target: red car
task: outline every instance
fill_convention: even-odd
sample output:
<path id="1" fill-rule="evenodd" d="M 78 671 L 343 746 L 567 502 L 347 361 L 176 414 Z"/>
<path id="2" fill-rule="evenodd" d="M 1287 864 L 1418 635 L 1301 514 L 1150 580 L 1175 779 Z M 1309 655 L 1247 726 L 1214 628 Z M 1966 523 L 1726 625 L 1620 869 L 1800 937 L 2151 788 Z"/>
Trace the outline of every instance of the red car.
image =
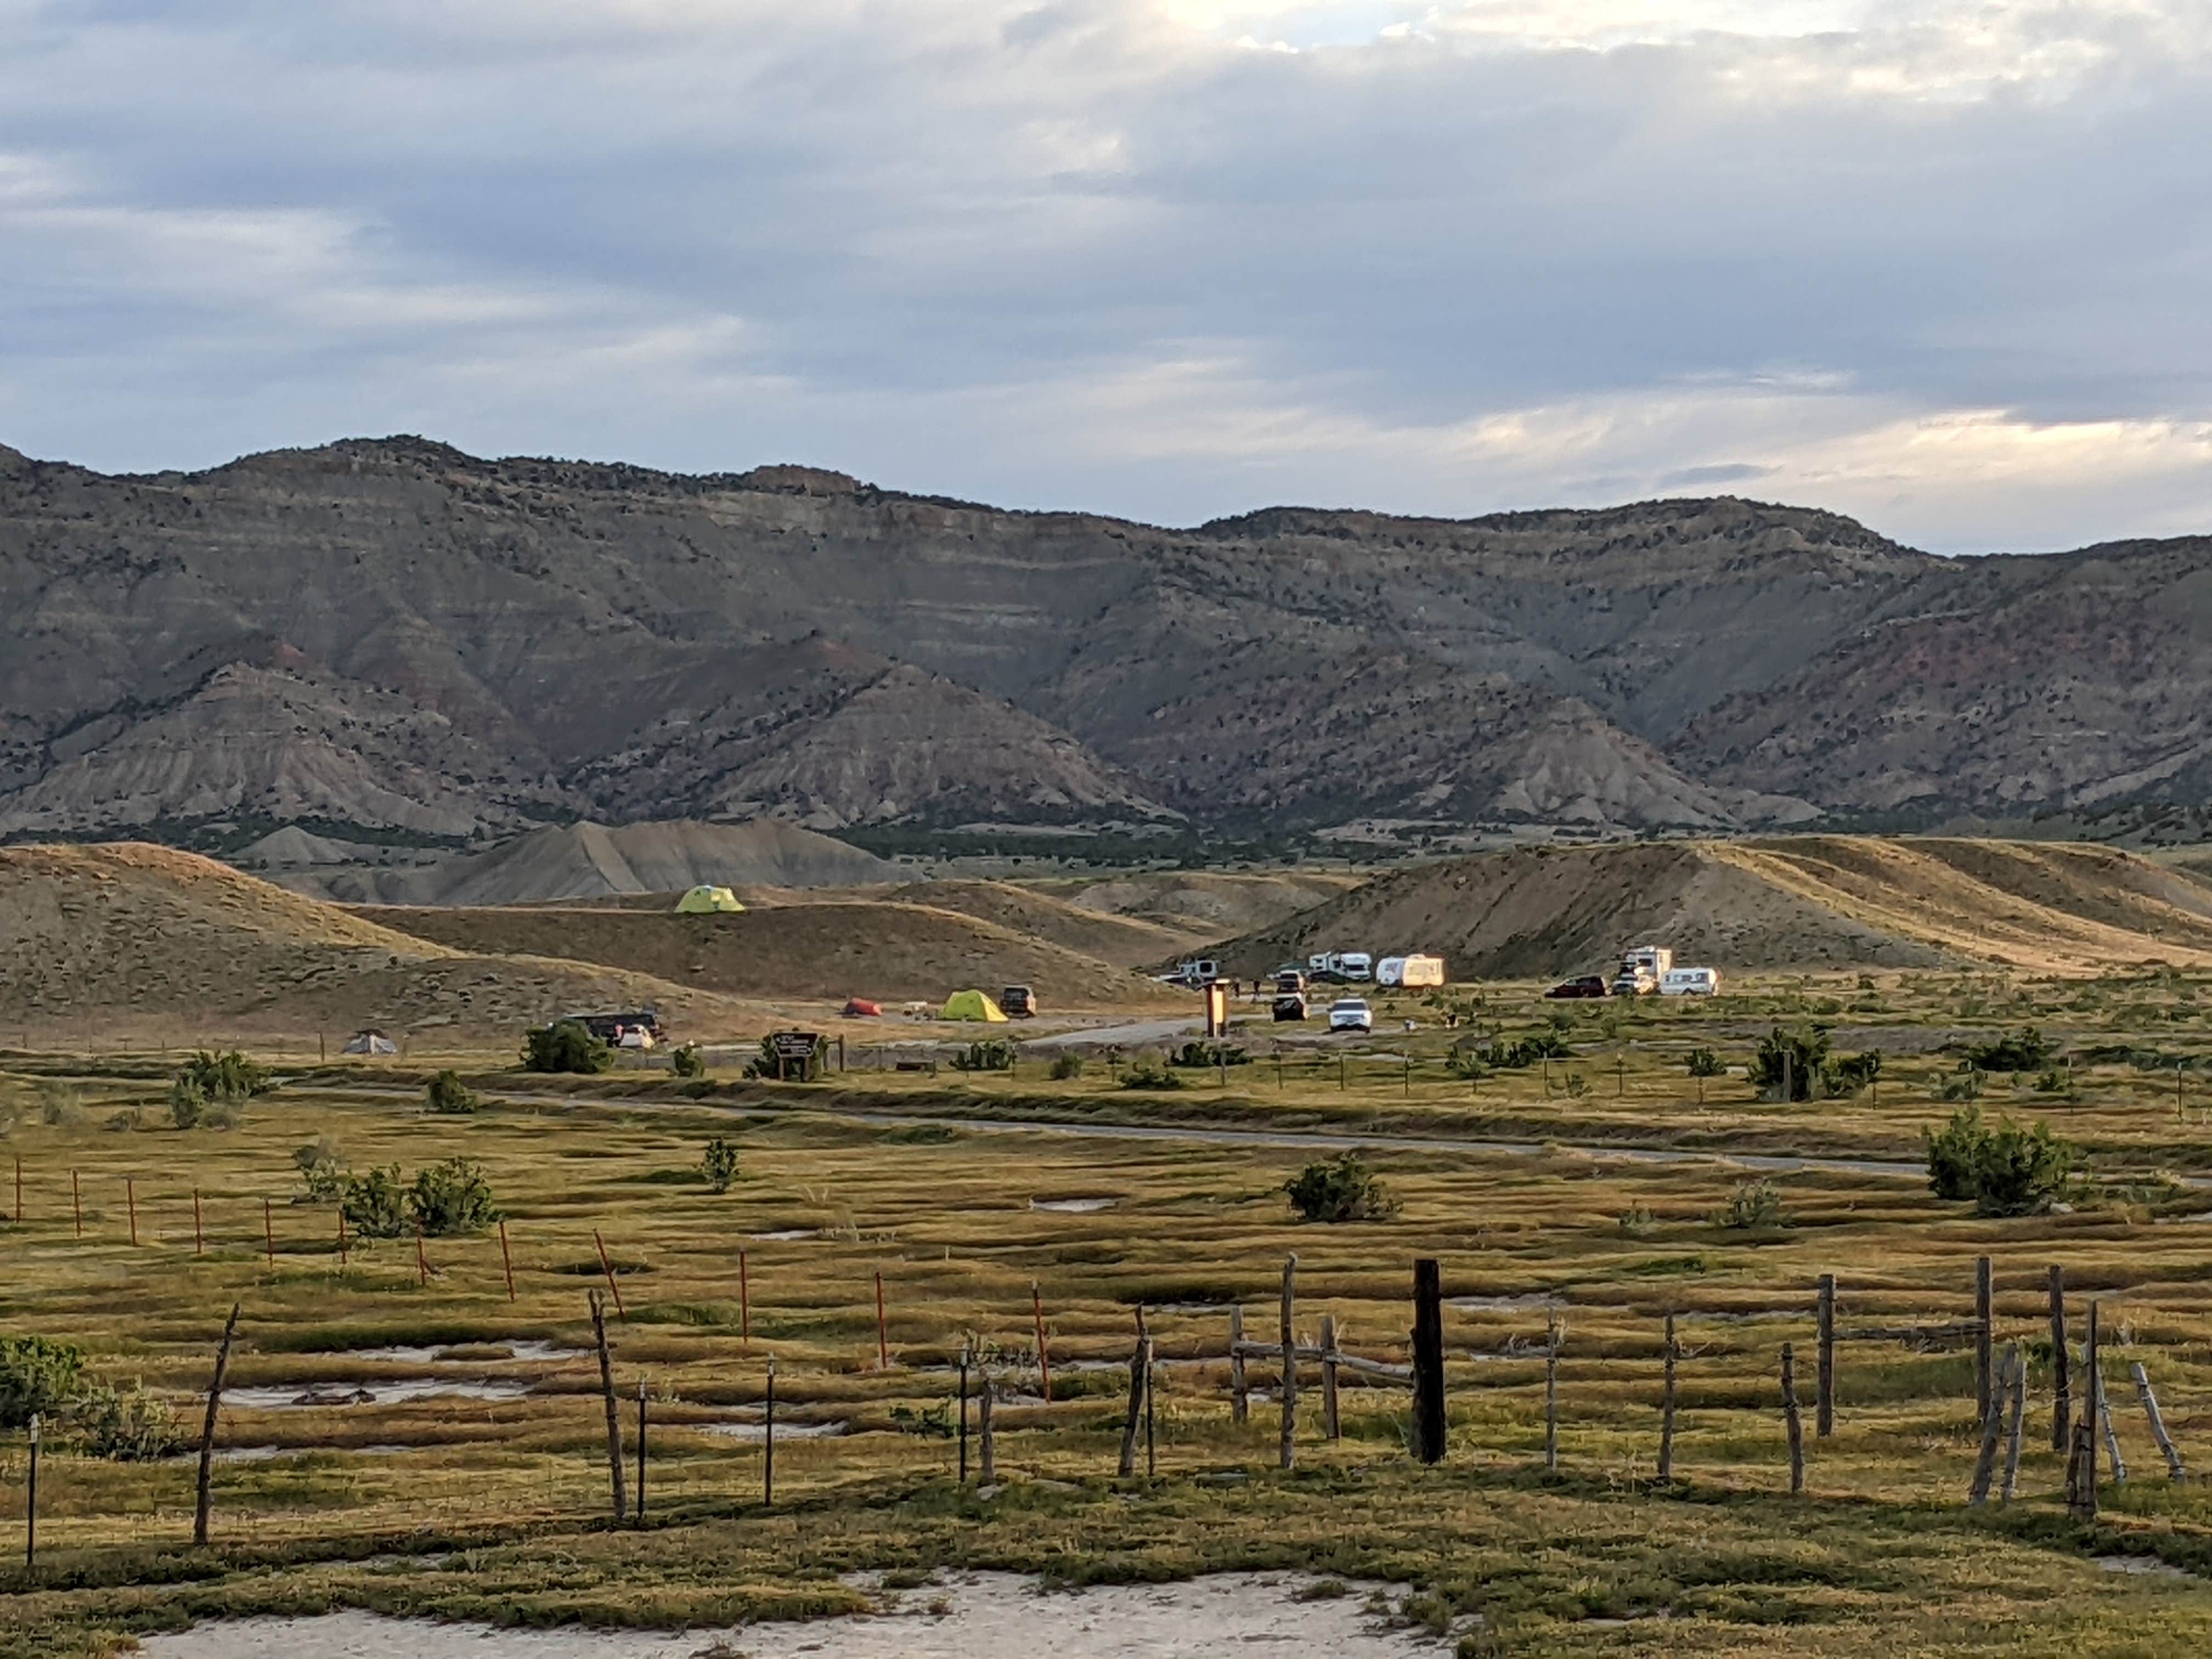
<path id="1" fill-rule="evenodd" d="M 1601 975 L 1589 975 L 1575 977 L 1554 986 L 1544 994 L 1549 999 L 1575 999 L 1603 998 L 1610 995 L 1606 980 Z"/>

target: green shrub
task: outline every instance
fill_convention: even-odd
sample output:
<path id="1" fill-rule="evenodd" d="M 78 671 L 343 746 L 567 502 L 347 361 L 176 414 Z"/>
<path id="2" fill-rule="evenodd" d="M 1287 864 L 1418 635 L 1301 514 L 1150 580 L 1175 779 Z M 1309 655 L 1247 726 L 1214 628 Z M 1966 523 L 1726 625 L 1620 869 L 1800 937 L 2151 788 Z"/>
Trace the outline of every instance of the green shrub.
<path id="1" fill-rule="evenodd" d="M 1079 1079 L 1083 1074 L 1085 1064 L 1085 1058 L 1080 1053 L 1072 1050 L 1063 1050 L 1052 1062 L 1049 1070 L 1050 1079 L 1059 1081 L 1067 1081 Z"/>
<path id="2" fill-rule="evenodd" d="M 717 1194 L 726 1193 L 738 1171 L 738 1152 L 732 1144 L 722 1138 L 715 1138 L 708 1142 L 702 1155 L 702 1170 L 711 1191 Z"/>
<path id="3" fill-rule="evenodd" d="M 303 1181 L 303 1198 L 295 1200 L 313 1204 L 337 1203 L 343 1199 L 346 1182 L 343 1156 L 337 1143 L 327 1136 L 321 1136 L 315 1142 L 295 1149 L 291 1158 Z"/>
<path id="4" fill-rule="evenodd" d="M 2054 1056 L 2056 1049 L 2035 1026 L 2031 1025 L 1985 1044 L 1969 1047 L 1966 1052 L 1965 1065 L 1975 1070 L 1985 1073 L 2019 1073 L 2042 1070 Z"/>
<path id="5" fill-rule="evenodd" d="M 1948 1103 L 1978 1101 L 1984 1091 L 1983 1074 L 1979 1071 L 1970 1069 L 1943 1079 L 1937 1091 L 1941 1099 Z"/>
<path id="6" fill-rule="evenodd" d="M 1184 1088 L 1184 1080 L 1157 1054 L 1140 1054 L 1131 1061 L 1121 1077 L 1121 1087 L 1130 1090 L 1170 1091 Z"/>
<path id="7" fill-rule="evenodd" d="M 1712 1078 L 1724 1076 L 1727 1067 L 1711 1048 L 1700 1047 L 1692 1050 L 1686 1057 L 1687 1073 L 1693 1078 Z"/>
<path id="8" fill-rule="evenodd" d="M 1573 1050 L 1554 1032 L 1537 1032 L 1515 1041 L 1498 1036 L 1478 1055 L 1482 1064 L 1494 1069 L 1522 1069 L 1547 1059 L 1565 1059 L 1573 1057 Z"/>
<path id="9" fill-rule="evenodd" d="M 189 1131 L 198 1126 L 207 1107 L 207 1097 L 204 1087 L 191 1076 L 180 1073 L 172 1082 L 168 1099 L 168 1110 L 175 1128 Z"/>
<path id="10" fill-rule="evenodd" d="M 1335 1158 L 1311 1163 L 1285 1186 L 1293 1209 L 1304 1221 L 1329 1223 L 1386 1219 L 1397 1213 L 1397 1203 L 1355 1152 L 1346 1152 Z"/>
<path id="11" fill-rule="evenodd" d="M 680 1079 L 697 1079 L 705 1077 L 708 1070 L 707 1062 L 702 1048 L 696 1042 L 678 1046 L 671 1054 L 672 1074 Z"/>
<path id="12" fill-rule="evenodd" d="M 80 1394 L 85 1355 L 79 1346 L 38 1336 L 0 1337 L 0 1429 L 19 1429 L 27 1426 L 31 1415 L 52 1416 Z"/>
<path id="13" fill-rule="evenodd" d="M 1443 1064 L 1448 1075 L 1455 1078 L 1478 1079 L 1488 1074 L 1490 1068 L 1480 1057 L 1480 1050 L 1464 1049 L 1455 1045 L 1446 1054 Z"/>
<path id="14" fill-rule="evenodd" d="M 1942 1132 L 1924 1131 L 1931 1190 L 1942 1199 L 1974 1200 L 1980 1214 L 1994 1217 L 2016 1216 L 2045 1211 L 2063 1193 L 2078 1160 L 2077 1149 L 2052 1135 L 2045 1122 L 2027 1129 L 2008 1116 L 1993 1129 L 1984 1124 L 1978 1106 L 1969 1106 L 1954 1114 Z"/>
<path id="15" fill-rule="evenodd" d="M 184 1450 L 188 1442 L 168 1405 L 136 1383 L 125 1391 L 102 1383 L 90 1386 L 70 1405 L 69 1416 L 83 1454 L 109 1461 L 130 1462 L 155 1462 Z"/>
<path id="16" fill-rule="evenodd" d="M 1727 1204 L 1712 1214 L 1711 1218 L 1716 1224 L 1730 1229 L 1761 1231 L 1778 1228 L 1785 1224 L 1780 1190 L 1770 1178 L 1736 1183 Z"/>
<path id="17" fill-rule="evenodd" d="M 563 1020 L 527 1031 L 520 1057 L 523 1069 L 532 1073 L 592 1074 L 606 1072 L 614 1065 L 615 1051 L 577 1022 Z"/>
<path id="18" fill-rule="evenodd" d="M 407 1200 L 414 1220 L 426 1237 L 442 1237 L 479 1232 L 500 1218 L 482 1165 L 456 1156 L 417 1173 Z"/>
<path id="19" fill-rule="evenodd" d="M 398 1164 L 371 1170 L 364 1176 L 346 1177 L 340 1202 L 343 1217 L 356 1235 L 365 1239 L 399 1237 L 408 1230 L 406 1193 L 402 1185 Z"/>
<path id="20" fill-rule="evenodd" d="M 219 1055 L 204 1051 L 197 1052 L 177 1074 L 177 1082 L 188 1081 L 198 1087 L 203 1101 L 240 1101 L 268 1092 L 276 1085 L 270 1073 L 234 1049 Z"/>
<path id="21" fill-rule="evenodd" d="M 439 1072 L 426 1087 L 426 1104 L 430 1112 L 441 1115 L 470 1115 L 475 1113 L 481 1103 L 478 1096 L 464 1084 L 458 1072 L 448 1069 Z"/>
<path id="22" fill-rule="evenodd" d="M 964 1052 L 954 1054 L 951 1063 L 956 1070 L 972 1073 L 1012 1071 L 1015 1059 L 1015 1050 L 1012 1042 L 1002 1039 L 988 1039 L 971 1042 Z"/>
<path id="23" fill-rule="evenodd" d="M 1853 1095 L 1874 1083 L 1881 1074 L 1881 1057 L 1877 1052 L 1865 1052 L 1836 1059 L 1831 1064 L 1824 1079 L 1832 1092 L 1840 1095 Z"/>
<path id="24" fill-rule="evenodd" d="M 1750 1070 L 1751 1081 L 1765 1094 L 1798 1103 L 1814 1099 L 1831 1056 L 1827 1030 L 1820 1027 L 1789 1031 L 1777 1025 L 1762 1042 Z"/>
<path id="25" fill-rule="evenodd" d="M 1185 1043 L 1170 1062 L 1179 1067 L 1211 1069 L 1219 1066 L 1245 1066 L 1250 1063 L 1249 1052 L 1241 1045 L 1194 1041 Z"/>

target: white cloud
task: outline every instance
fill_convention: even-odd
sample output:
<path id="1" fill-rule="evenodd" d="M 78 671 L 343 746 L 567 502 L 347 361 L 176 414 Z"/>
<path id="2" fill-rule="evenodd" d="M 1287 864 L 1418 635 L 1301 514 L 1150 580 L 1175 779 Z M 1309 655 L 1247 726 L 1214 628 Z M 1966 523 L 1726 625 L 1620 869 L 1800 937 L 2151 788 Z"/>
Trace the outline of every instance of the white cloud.
<path id="1" fill-rule="evenodd" d="M 1886 532 L 1942 546 L 2030 545 L 2211 525 L 2212 329 L 2200 300 L 2212 218 L 2212 10 L 2185 0 L 476 0 L 0 3 L 0 441 L 115 467 L 207 463 L 246 448 L 410 427 L 483 449 L 597 453 L 683 467 L 805 459 L 908 487 L 1185 520 L 1286 497 L 1437 512 L 1723 487 L 1863 513 Z"/>

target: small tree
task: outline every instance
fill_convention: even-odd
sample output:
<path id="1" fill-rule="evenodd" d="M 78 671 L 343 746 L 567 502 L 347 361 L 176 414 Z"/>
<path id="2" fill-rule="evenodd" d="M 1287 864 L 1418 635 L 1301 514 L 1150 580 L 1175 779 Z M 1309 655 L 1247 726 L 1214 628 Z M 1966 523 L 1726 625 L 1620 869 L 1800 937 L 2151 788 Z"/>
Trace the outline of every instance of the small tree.
<path id="1" fill-rule="evenodd" d="M 1966 1052 L 1966 1065 L 1980 1072 L 2014 1073 L 2039 1071 L 2048 1064 L 2057 1050 L 2035 1025 L 2028 1025 L 2015 1034 L 2007 1034 L 1987 1044 L 1969 1047 Z"/>
<path id="2" fill-rule="evenodd" d="M 477 1232 L 500 1219 L 491 1190 L 479 1164 L 456 1156 L 417 1173 L 408 1197 L 408 1206 L 416 1224 L 425 1236 L 441 1237 Z"/>
<path id="3" fill-rule="evenodd" d="M 264 1094 L 276 1085 L 270 1073 L 235 1049 L 218 1055 L 206 1051 L 198 1051 L 177 1074 L 179 1080 L 189 1079 L 198 1086 L 205 1100 L 235 1102 Z"/>
<path id="4" fill-rule="evenodd" d="M 671 1062 L 673 1075 L 684 1079 L 696 1079 L 704 1077 L 708 1070 L 702 1049 L 696 1042 L 678 1046 L 672 1053 Z"/>
<path id="5" fill-rule="evenodd" d="M 1831 1056 L 1827 1030 L 1819 1027 L 1790 1032 L 1778 1026 L 1762 1041 L 1750 1072 L 1751 1080 L 1765 1094 L 1796 1103 L 1815 1098 Z"/>
<path id="6" fill-rule="evenodd" d="M 1079 1053 L 1071 1049 L 1063 1051 L 1054 1059 L 1049 1068 L 1049 1077 L 1055 1081 L 1068 1081 L 1079 1079 L 1085 1071 L 1085 1058 Z"/>
<path id="7" fill-rule="evenodd" d="M 1930 1188 L 1940 1198 L 1955 1200 L 1973 1198 L 1977 1190 L 1977 1166 L 1980 1145 L 1985 1135 L 1978 1106 L 1968 1105 L 1955 1112 L 1941 1132 L 1923 1129 Z"/>
<path id="8" fill-rule="evenodd" d="M 726 1193 L 738 1171 L 738 1159 L 736 1147 L 726 1139 L 715 1138 L 708 1142 L 703 1152 L 702 1165 L 703 1174 L 711 1191 L 716 1194 Z"/>
<path id="9" fill-rule="evenodd" d="M 1398 1204 L 1356 1152 L 1347 1152 L 1334 1158 L 1310 1164 L 1285 1186 L 1294 1211 L 1304 1221 L 1331 1223 L 1388 1219 L 1397 1212 Z"/>
<path id="10" fill-rule="evenodd" d="M 1715 1078 L 1725 1075 L 1726 1066 L 1713 1049 L 1705 1046 L 1692 1049 L 1686 1058 L 1687 1073 L 1693 1078 Z"/>
<path id="11" fill-rule="evenodd" d="M 208 1098 L 203 1085 L 189 1074 L 181 1073 L 173 1079 L 168 1099 L 168 1109 L 174 1127 L 187 1132 L 198 1126 L 208 1109 Z"/>
<path id="12" fill-rule="evenodd" d="M 356 1235 L 367 1239 L 398 1237 L 404 1234 L 408 1222 L 406 1193 L 401 1183 L 399 1168 L 396 1164 L 346 1178 L 340 1202 L 343 1216 Z"/>
<path id="13" fill-rule="evenodd" d="M 71 1404 L 69 1413 L 84 1453 L 112 1462 L 135 1462 L 160 1461 L 183 1449 L 188 1442 L 169 1407 L 136 1382 L 125 1391 L 106 1384 L 92 1384 Z"/>
<path id="14" fill-rule="evenodd" d="M 562 1020 L 527 1031 L 520 1057 L 523 1068 L 532 1073 L 594 1074 L 608 1071 L 614 1063 L 614 1050 L 576 1021 Z"/>
<path id="15" fill-rule="evenodd" d="M 1993 1129 L 1984 1125 L 1978 1106 L 1968 1106 L 1956 1113 L 1941 1133 L 1925 1132 L 1931 1189 L 1942 1198 L 1974 1200 L 1979 1214 L 2007 1218 L 2045 1211 L 2061 1195 L 2078 1159 L 2078 1150 L 2053 1136 L 2045 1122 L 2027 1129 L 2008 1116 Z"/>
<path id="16" fill-rule="evenodd" d="M 1121 1087 L 1129 1090 L 1156 1091 L 1180 1090 L 1185 1086 L 1183 1079 L 1157 1054 L 1144 1054 L 1133 1060 L 1121 1078 Z"/>
<path id="17" fill-rule="evenodd" d="M 1715 1224 L 1734 1230 L 1765 1231 L 1785 1225 L 1779 1188 L 1770 1178 L 1736 1183 L 1727 1204 L 1711 1216 Z"/>
<path id="18" fill-rule="evenodd" d="M 457 1071 L 447 1069 L 436 1073 L 426 1088 L 426 1105 L 430 1113 L 443 1115 L 471 1115 L 477 1111 L 480 1103 L 479 1097 L 465 1085 Z"/>
<path id="19" fill-rule="evenodd" d="M 1011 1042 L 998 1038 L 972 1042 L 963 1053 L 955 1054 L 951 1060 L 954 1069 L 964 1072 L 1011 1071 L 1014 1064 L 1015 1050 Z"/>

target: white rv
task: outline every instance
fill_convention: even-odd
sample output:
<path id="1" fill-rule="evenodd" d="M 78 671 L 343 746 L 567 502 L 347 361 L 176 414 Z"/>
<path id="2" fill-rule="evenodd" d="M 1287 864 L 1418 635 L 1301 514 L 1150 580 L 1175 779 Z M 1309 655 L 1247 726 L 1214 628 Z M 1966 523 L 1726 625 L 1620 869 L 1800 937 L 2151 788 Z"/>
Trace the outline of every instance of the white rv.
<path id="1" fill-rule="evenodd" d="M 1413 988 L 1442 986 L 1444 982 L 1444 964 L 1440 957 L 1415 953 L 1382 957 L 1375 964 L 1375 982 L 1380 986 Z"/>
<path id="2" fill-rule="evenodd" d="M 1661 995 L 1716 995 L 1720 992 L 1721 981 L 1717 970 L 1706 967 L 1686 966 L 1668 969 L 1660 979 L 1658 988 Z"/>

